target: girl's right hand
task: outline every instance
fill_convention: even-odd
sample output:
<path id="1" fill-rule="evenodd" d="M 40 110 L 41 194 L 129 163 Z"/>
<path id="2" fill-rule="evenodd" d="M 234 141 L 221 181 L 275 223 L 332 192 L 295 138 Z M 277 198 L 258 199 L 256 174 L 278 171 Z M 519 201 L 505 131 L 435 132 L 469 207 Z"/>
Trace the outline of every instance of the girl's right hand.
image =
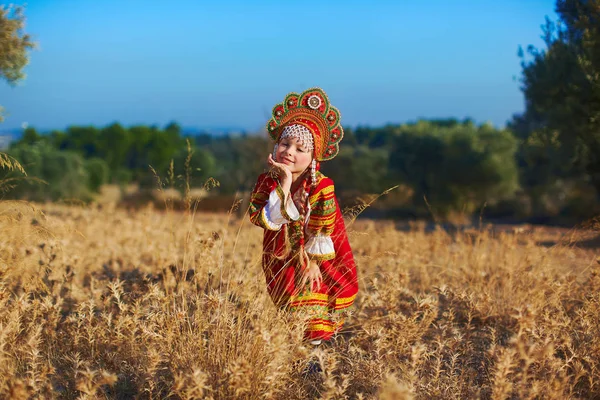
<path id="1" fill-rule="evenodd" d="M 282 186 L 291 185 L 292 181 L 292 172 L 285 164 L 276 162 L 273 158 L 272 154 L 269 154 L 267 162 L 271 165 L 282 181 Z"/>
<path id="2" fill-rule="evenodd" d="M 318 263 L 313 260 L 311 260 L 308 265 L 302 276 L 301 281 L 301 287 L 303 288 L 308 284 L 310 291 L 314 291 L 319 290 L 322 284 L 323 278 Z"/>

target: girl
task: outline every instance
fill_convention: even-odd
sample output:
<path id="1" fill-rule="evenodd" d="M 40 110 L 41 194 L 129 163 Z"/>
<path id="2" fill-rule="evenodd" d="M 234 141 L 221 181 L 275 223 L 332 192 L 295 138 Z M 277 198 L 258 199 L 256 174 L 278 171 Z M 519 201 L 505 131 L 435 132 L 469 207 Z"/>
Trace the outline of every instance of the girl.
<path id="1" fill-rule="evenodd" d="M 308 317 L 305 338 L 317 346 L 323 340 L 329 340 L 342 326 L 341 313 L 353 304 L 358 288 L 356 268 L 341 212 L 334 191 L 334 182 L 319 172 L 320 162 L 333 159 L 337 154 L 343 135 L 339 111 L 330 104 L 325 92 L 316 87 L 300 94 L 291 93 L 286 96 L 284 102 L 275 106 L 267 127 L 270 136 L 276 143 L 272 154 L 267 157 L 272 168 L 270 172 L 260 175 L 250 198 L 250 221 L 264 229 L 263 250 L 263 267 L 270 296 L 277 306 L 286 310 L 305 313 Z"/>

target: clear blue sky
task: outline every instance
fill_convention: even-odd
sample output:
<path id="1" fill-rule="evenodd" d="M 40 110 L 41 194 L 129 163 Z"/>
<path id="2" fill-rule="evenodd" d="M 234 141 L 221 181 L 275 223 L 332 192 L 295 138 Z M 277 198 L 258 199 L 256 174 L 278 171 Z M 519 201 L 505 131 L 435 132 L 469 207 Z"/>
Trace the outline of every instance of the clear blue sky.
<path id="1" fill-rule="evenodd" d="M 423 117 L 472 117 L 478 122 L 490 121 L 500 127 L 516 112 L 523 111 L 523 97 L 515 78 L 520 76 L 518 45 L 542 46 L 541 29 L 545 16 L 556 19 L 553 0 L 306 1 L 214 1 L 90 0 L 29 0 L 26 6 L 27 30 L 40 45 L 32 54 L 25 81 L 13 88 L 0 81 L 0 103 L 10 114 L 0 130 L 18 128 L 24 121 L 41 130 L 58 129 L 77 124 L 104 126 L 116 120 L 127 126 L 134 124 L 163 125 L 173 119 L 185 127 L 238 127 L 252 132 L 262 128 L 273 105 L 288 93 L 319 85 L 342 112 L 342 123 L 349 126 L 400 123 Z"/>

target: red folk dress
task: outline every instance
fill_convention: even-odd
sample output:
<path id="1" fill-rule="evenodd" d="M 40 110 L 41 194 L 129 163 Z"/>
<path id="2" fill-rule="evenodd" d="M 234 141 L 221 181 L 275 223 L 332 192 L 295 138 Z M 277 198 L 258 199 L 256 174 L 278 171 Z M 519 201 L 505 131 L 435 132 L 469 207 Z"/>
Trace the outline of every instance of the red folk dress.
<path id="1" fill-rule="evenodd" d="M 353 304 L 358 290 L 357 271 L 340 208 L 334 193 L 334 185 L 332 180 L 317 172 L 317 186 L 304 189 L 302 185 L 291 194 L 292 200 L 284 207 L 283 192 L 277 178 L 264 174 L 260 175 L 251 196 L 250 203 L 250 221 L 264 229 L 263 248 L 263 265 L 268 291 L 273 301 L 278 307 L 294 312 L 301 312 L 308 316 L 307 326 L 305 335 L 307 339 L 318 339 L 329 340 L 343 325 L 342 312 Z M 303 245 L 308 256 L 318 262 L 323 279 L 321 287 L 316 291 L 299 287 L 302 271 L 299 252 Z M 309 198 L 309 207 L 306 213 L 307 218 L 302 222 L 297 208 L 301 206 L 301 190 L 307 190 Z M 286 256 L 286 234 L 291 250 Z"/>

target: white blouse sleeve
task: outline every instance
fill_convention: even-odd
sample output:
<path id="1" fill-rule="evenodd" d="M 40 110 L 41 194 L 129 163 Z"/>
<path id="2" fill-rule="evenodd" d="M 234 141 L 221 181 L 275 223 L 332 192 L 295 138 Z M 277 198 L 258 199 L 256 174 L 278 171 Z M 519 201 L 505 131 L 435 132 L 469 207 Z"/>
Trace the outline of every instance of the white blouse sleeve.
<path id="1" fill-rule="evenodd" d="M 335 252 L 333 242 L 329 235 L 317 234 L 317 235 L 310 237 L 305 247 L 306 251 L 310 258 L 316 260 L 320 261 L 329 260 L 335 258 Z"/>
<path id="2" fill-rule="evenodd" d="M 290 196 L 288 194 L 288 199 L 286 207 L 284 207 L 284 195 L 281 187 L 277 186 L 270 194 L 266 204 L 262 211 L 264 219 L 271 230 L 279 230 L 283 224 L 298 220 L 300 217 L 299 212 Z"/>

